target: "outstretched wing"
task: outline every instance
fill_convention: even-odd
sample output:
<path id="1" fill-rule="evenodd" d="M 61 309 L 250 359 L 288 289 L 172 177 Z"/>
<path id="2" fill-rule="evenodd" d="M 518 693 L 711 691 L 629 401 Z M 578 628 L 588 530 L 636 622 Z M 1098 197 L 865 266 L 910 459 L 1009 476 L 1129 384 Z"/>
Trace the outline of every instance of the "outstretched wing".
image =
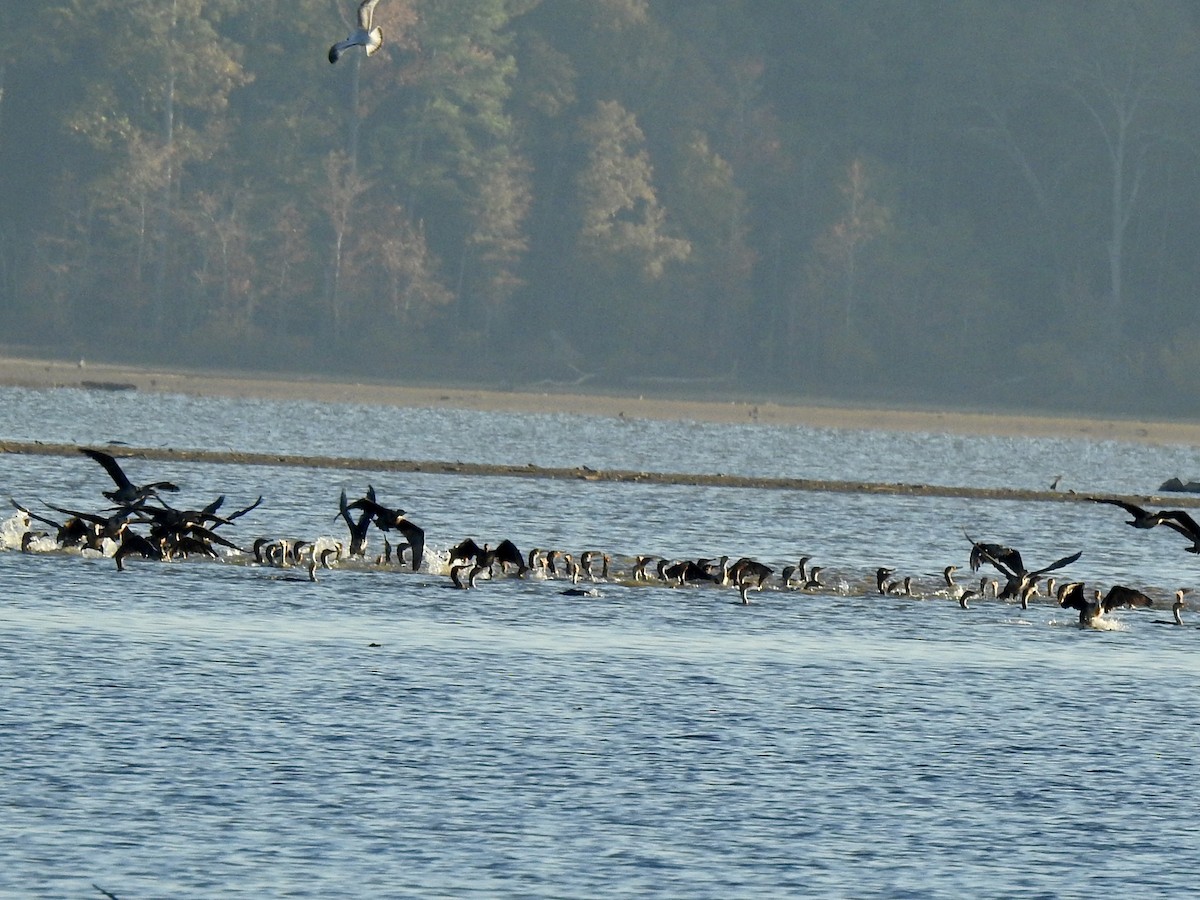
<path id="1" fill-rule="evenodd" d="M 1071 582 L 1060 586 L 1058 602 L 1061 608 L 1071 608 L 1082 611 L 1088 607 L 1088 602 L 1084 596 L 1083 589 L 1085 585 L 1081 582 Z"/>
<path id="2" fill-rule="evenodd" d="M 1015 549 L 992 543 L 974 543 L 971 551 L 970 564 L 972 571 L 977 571 L 984 562 L 989 563 L 1007 577 L 1012 578 L 1018 577 L 1025 572 L 1020 553 Z"/>
<path id="3" fill-rule="evenodd" d="M 1153 599 L 1138 590 L 1119 585 L 1113 585 L 1102 601 L 1102 607 L 1105 613 L 1120 607 L 1153 607 Z"/>
<path id="4" fill-rule="evenodd" d="M 1082 550 L 1069 556 L 1060 559 L 1049 565 L 1034 572 L 1028 574 L 1032 577 L 1041 575 L 1062 568 L 1075 562 L 1082 556 Z"/>
<path id="5" fill-rule="evenodd" d="M 1147 510 L 1131 503 L 1116 499 L 1091 497 L 1089 500 L 1093 502 L 1116 506 L 1121 508 L 1135 518 L 1142 518 L 1148 515 Z"/>
<path id="6" fill-rule="evenodd" d="M 479 546 L 472 538 L 466 538 L 461 542 L 450 550 L 449 561 L 474 559 L 478 562 L 481 558 L 483 554 L 483 550 Z"/>
<path id="7" fill-rule="evenodd" d="M 114 457 L 104 452 L 81 446 L 80 452 L 88 456 L 100 464 L 108 473 L 118 488 L 123 489 L 134 487 L 119 465 Z"/>
<path id="8" fill-rule="evenodd" d="M 254 503 L 238 511 L 233 513 L 226 517 L 226 521 L 230 522 L 252 511 L 262 504 L 264 498 L 260 495 Z"/>
<path id="9" fill-rule="evenodd" d="M 1170 510 L 1160 514 L 1161 522 L 1179 532 L 1194 541 L 1200 541 L 1200 525 L 1186 512 L 1182 510 Z"/>
<path id="10" fill-rule="evenodd" d="M 360 4 L 358 10 L 358 20 L 360 28 L 364 31 L 370 31 L 372 27 L 373 12 L 378 0 L 364 0 Z"/>
<path id="11" fill-rule="evenodd" d="M 192 525 L 187 530 L 194 536 L 200 538 L 205 541 L 218 544 L 232 549 L 242 553 L 248 552 L 211 530 L 198 525 Z"/>
<path id="12" fill-rule="evenodd" d="M 61 528 L 62 524 L 49 519 L 33 512 L 26 508 L 10 497 L 10 502 L 14 508 L 28 516 L 32 520 L 37 521 L 55 528 Z"/>
<path id="13" fill-rule="evenodd" d="M 97 515 L 58 507 L 52 504 L 47 503 L 46 506 L 65 515 L 73 517 L 86 522 L 101 526 L 106 526 L 110 520 L 106 517 Z"/>

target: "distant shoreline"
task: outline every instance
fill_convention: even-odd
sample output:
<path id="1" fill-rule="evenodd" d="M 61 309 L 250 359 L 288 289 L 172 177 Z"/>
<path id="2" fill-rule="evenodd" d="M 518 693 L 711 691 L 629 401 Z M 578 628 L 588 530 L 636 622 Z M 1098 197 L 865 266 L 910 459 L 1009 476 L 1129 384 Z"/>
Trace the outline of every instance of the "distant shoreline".
<path id="1" fill-rule="evenodd" d="M 182 394 L 200 396 L 293 400 L 425 408 L 449 408 L 498 412 L 549 413 L 734 424 L 796 425 L 820 428 L 905 431 L 979 435 L 1076 438 L 1158 444 L 1200 445 L 1200 423 L 1042 415 L 1021 415 L 918 409 L 887 409 L 741 401 L 703 401 L 656 396 L 606 395 L 559 389 L 511 391 L 478 388 L 411 386 L 381 383 L 358 383 L 323 377 L 288 378 L 232 372 L 169 369 L 165 367 L 83 363 L 9 356 L 0 358 L 0 385 L 39 389 L 65 387 Z"/>

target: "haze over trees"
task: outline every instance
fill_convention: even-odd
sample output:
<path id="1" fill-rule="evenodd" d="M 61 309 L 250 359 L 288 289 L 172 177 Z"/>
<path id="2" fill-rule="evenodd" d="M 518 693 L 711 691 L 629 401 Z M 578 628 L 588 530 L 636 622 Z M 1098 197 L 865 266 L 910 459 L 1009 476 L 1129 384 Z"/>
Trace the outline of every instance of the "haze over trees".
<path id="1" fill-rule="evenodd" d="M 374 13 L 386 43 L 369 61 L 357 48 L 332 67 L 324 54 L 350 30 L 354 0 L 54 0 L 37 6 L 0 3 L 0 305 L 7 343 L 117 359 L 393 377 L 750 391 L 855 399 L 1078 407 L 1200 414 L 1196 297 L 1200 297 L 1200 8 L 1184 0 L 862 0 L 381 0 Z"/>

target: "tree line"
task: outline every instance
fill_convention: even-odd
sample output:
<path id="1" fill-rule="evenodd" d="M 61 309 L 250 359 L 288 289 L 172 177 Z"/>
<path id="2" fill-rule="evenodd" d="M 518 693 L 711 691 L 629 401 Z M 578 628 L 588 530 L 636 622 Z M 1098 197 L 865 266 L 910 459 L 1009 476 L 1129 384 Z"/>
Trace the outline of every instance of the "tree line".
<path id="1" fill-rule="evenodd" d="M 0 3 L 0 295 L 8 341 L 108 357 L 376 376 L 633 386 L 682 385 L 871 399 L 923 399 L 1011 406 L 1033 403 L 1196 413 L 1194 297 L 1200 292 L 1200 179 L 1196 175 L 1199 12 L 1185 0 L 862 0 L 380 0 L 374 13 L 385 43 L 370 59 L 357 49 L 331 67 L 325 51 L 353 27 L 355 0 L 58 0 L 33 9 Z"/>

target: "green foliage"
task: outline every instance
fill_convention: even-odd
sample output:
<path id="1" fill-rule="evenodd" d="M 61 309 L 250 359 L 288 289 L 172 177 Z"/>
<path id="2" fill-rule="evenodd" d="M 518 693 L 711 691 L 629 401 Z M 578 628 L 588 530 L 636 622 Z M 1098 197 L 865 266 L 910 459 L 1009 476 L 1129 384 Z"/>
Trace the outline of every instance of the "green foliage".
<path id="1" fill-rule="evenodd" d="M 324 55 L 353 23 L 355 0 L 55 0 L 36 10 L 0 3 L 0 301 L 10 336 L 106 353 L 209 354 L 225 363 L 339 366 L 402 374 L 412 365 L 522 378 L 727 377 L 828 394 L 855 380 L 872 390 L 987 397 L 993 384 L 1069 402 L 1143 390 L 1178 399 L 1192 386 L 1189 322 L 1200 290 L 1200 179 L 1195 178 L 1200 19 L 1185 1 L 888 0 L 788 3 L 722 0 L 384 0 L 375 11 L 386 43 L 371 59 L 356 51 L 332 67 Z"/>

